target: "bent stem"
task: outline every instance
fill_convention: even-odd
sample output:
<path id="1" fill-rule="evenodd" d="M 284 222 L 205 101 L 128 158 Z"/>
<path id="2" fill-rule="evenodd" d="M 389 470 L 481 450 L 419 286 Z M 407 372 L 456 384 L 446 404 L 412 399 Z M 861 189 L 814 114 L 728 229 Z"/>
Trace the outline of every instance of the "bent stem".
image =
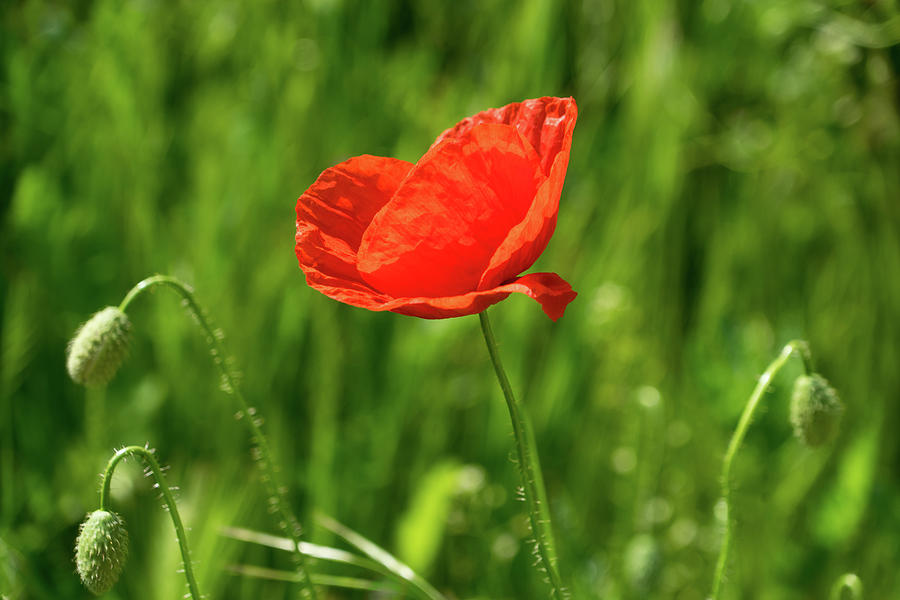
<path id="1" fill-rule="evenodd" d="M 535 552 L 540 563 L 546 571 L 554 596 L 559 599 L 565 598 L 566 594 L 559 574 L 549 512 L 547 508 L 546 493 L 531 424 L 527 414 L 520 406 L 515 397 L 501 361 L 488 316 L 486 311 L 479 313 L 482 330 L 491 359 L 508 407 L 516 444 L 517 461 L 522 479 L 524 496 L 528 509 L 530 525 L 535 539 Z"/>
<path id="2" fill-rule="evenodd" d="M 732 537 L 731 500 L 731 470 L 734 459 L 742 443 L 751 422 L 754 413 L 764 394 L 770 386 L 772 380 L 793 353 L 798 353 L 802 359 L 806 373 L 811 374 L 813 370 L 809 347 L 805 341 L 794 340 L 785 345 L 778 357 L 772 362 L 760 377 L 756 386 L 746 405 L 728 446 L 724 459 L 720 483 L 725 512 L 724 532 L 716 567 L 710 600 L 718 600 L 726 568 Z"/>
<path id="3" fill-rule="evenodd" d="M 103 482 L 100 495 L 100 510 L 107 510 L 108 501 L 112 476 L 115 468 L 122 459 L 129 455 L 137 455 L 147 464 L 162 494 L 173 523 L 182 558 L 185 574 L 191 598 L 195 600 L 200 600 L 201 598 L 193 571 L 188 544 L 183 526 L 172 491 L 166 482 L 161 468 L 152 451 L 147 448 L 139 446 L 128 446 L 117 451 L 109 461 L 103 476 Z"/>
<path id="4" fill-rule="evenodd" d="M 298 520 L 292 511 L 286 497 L 286 489 L 280 481 L 279 470 L 272 456 L 268 441 L 261 429 L 261 422 L 254 409 L 250 407 L 237 384 L 236 378 L 228 366 L 221 340 L 223 336 L 221 331 L 213 329 L 195 298 L 193 289 L 174 277 L 158 275 L 143 280 L 133 287 L 118 307 L 124 312 L 130 303 L 143 292 L 159 284 L 171 288 L 182 297 L 183 303 L 204 333 L 216 366 L 220 373 L 223 390 L 237 399 L 240 407 L 239 417 L 248 424 L 251 440 L 256 449 L 255 456 L 259 461 L 263 479 L 267 488 L 270 506 L 276 515 L 280 529 L 291 539 L 294 547 L 293 554 L 295 566 L 301 586 L 301 597 L 307 600 L 316 600 L 317 595 L 308 571 L 305 558 L 300 549 L 302 530 Z"/>

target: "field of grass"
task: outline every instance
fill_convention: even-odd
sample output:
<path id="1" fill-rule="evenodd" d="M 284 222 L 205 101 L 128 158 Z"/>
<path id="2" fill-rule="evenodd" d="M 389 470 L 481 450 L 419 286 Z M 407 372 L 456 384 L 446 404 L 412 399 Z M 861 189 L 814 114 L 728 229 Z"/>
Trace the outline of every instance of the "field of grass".
<path id="1" fill-rule="evenodd" d="M 452 600 L 524 600 L 550 597 L 531 554 L 508 417 L 475 316 L 432 321 L 344 306 L 307 287 L 293 251 L 295 201 L 325 167 L 363 153 L 417 160 L 441 131 L 476 111 L 542 95 L 573 96 L 580 109 L 556 233 L 533 270 L 558 272 L 580 294 L 556 324 L 531 300 L 516 294 L 489 311 L 511 381 L 534 421 L 563 575 L 575 598 L 703 600 L 709 594 L 723 523 L 716 515 L 722 456 L 757 377 L 790 339 L 808 339 L 817 369 L 836 387 L 846 407 L 838 439 L 822 448 L 807 449 L 793 437 L 787 415 L 791 386 L 803 366 L 794 358 L 774 380 L 734 465 L 734 540 L 723 599 L 821 600 L 844 572 L 858 573 L 869 600 L 900 595 L 900 8 L 890 0 L 714 0 L 667 2 L 639 0 L 193 2 L 150 0 L 13 0 L 0 7 L 0 593 L 4 600 L 89 598 L 75 572 L 72 552 L 80 521 L 97 506 L 100 473 L 116 447 L 148 443 L 170 470 L 203 593 L 214 599 L 294 598 L 296 585 L 230 573 L 233 564 L 291 569 L 290 555 L 222 536 L 225 526 L 277 533 L 235 400 L 222 392 L 206 343 L 174 294 L 160 290 L 136 300 L 129 312 L 135 331 L 129 358 L 105 391 L 84 390 L 65 374 L 65 346 L 79 324 L 153 273 L 172 274 L 190 283 L 224 338 L 246 396 L 262 417 L 308 541 L 348 548 L 313 516 L 331 515 L 403 559 Z M 170 521 L 135 460 L 115 472 L 111 504 L 128 524 L 132 549 L 124 574 L 107 597 L 140 600 L 180 598 L 186 589 Z M 321 598 L 382 598 L 376 593 L 322 588 Z M 358 573 L 325 565 L 320 572 Z"/>

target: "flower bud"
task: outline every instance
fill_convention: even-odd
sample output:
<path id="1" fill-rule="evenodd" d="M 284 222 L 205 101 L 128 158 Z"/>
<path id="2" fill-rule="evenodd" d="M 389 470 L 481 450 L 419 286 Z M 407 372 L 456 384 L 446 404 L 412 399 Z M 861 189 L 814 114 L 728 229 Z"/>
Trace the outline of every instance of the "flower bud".
<path id="1" fill-rule="evenodd" d="M 797 379 L 794 385 L 790 408 L 790 419 L 796 436 L 806 445 L 812 447 L 824 444 L 832 440 L 836 434 L 843 411 L 843 406 L 834 388 L 820 374 L 814 374 L 810 376 L 802 376 Z"/>
<path id="2" fill-rule="evenodd" d="M 95 314 L 80 327 L 68 348 L 67 369 L 72 379 L 79 384 L 91 387 L 102 387 L 112 379 L 127 354 L 131 325 L 127 315 L 116 307 L 107 307 Z"/>
<path id="3" fill-rule="evenodd" d="M 98 510 L 89 514 L 82 526 L 76 542 L 76 566 L 83 583 L 88 590 L 97 595 L 105 594 L 116 582 L 123 568 L 128 552 L 128 534 L 123 520 L 117 514 L 102 510 Z"/>

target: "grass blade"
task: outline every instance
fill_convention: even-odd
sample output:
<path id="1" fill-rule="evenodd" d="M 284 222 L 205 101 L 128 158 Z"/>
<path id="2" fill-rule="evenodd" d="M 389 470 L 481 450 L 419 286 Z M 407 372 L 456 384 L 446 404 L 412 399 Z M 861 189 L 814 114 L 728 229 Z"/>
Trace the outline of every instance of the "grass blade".
<path id="1" fill-rule="evenodd" d="M 358 578 L 320 574 L 313 574 L 312 579 L 313 583 L 317 585 L 386 593 L 399 595 L 398 590 L 391 584 Z M 232 573 L 255 578 L 289 582 L 296 582 L 300 579 L 296 572 L 272 569 L 253 565 L 232 565 L 228 568 Z"/>
<path id="2" fill-rule="evenodd" d="M 428 600 L 447 600 L 443 595 L 409 567 L 391 554 L 376 544 L 332 518 L 319 513 L 316 517 L 317 523 L 342 538 L 350 544 L 387 569 L 397 577 L 409 583 L 421 598 Z"/>

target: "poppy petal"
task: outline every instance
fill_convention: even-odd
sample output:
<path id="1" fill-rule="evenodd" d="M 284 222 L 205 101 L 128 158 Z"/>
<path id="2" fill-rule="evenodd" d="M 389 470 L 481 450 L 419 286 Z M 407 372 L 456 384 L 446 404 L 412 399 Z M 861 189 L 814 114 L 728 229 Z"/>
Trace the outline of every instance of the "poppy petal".
<path id="1" fill-rule="evenodd" d="M 543 97 L 510 104 L 503 107 L 484 111 L 462 120 L 458 124 L 442 133 L 437 139 L 433 147 L 448 139 L 461 137 L 474 127 L 483 123 L 500 123 L 514 126 L 530 143 L 541 158 L 541 165 L 545 173 L 549 173 L 557 154 L 569 148 L 577 115 L 577 107 L 573 98 Z"/>
<path id="2" fill-rule="evenodd" d="M 522 293 L 538 301 L 545 312 L 554 322 L 563 315 L 567 306 L 577 295 L 568 283 L 555 273 L 532 273 L 492 289 L 476 291 L 456 296 L 436 298 L 399 298 L 371 310 L 385 310 L 416 317 L 431 319 L 450 318 L 478 313 L 508 297 L 510 293 Z"/>
<path id="3" fill-rule="evenodd" d="M 309 285 L 334 299 L 358 306 L 369 308 L 372 303 L 386 302 L 389 298 L 375 290 L 361 278 L 356 266 L 356 255 L 364 232 L 374 216 L 390 199 L 414 165 L 397 159 L 363 155 L 348 160 L 324 171 L 307 191 L 298 199 L 295 244 L 296 255 Z"/>
<path id="4" fill-rule="evenodd" d="M 538 157 L 529 143 L 513 126 L 486 123 L 473 127 L 461 136 L 448 139 L 428 151 L 410 172 L 391 199 L 374 218 L 362 237 L 357 257 L 357 266 L 363 279 L 378 291 L 397 298 L 455 296 L 478 289 L 479 282 L 492 257 L 513 227 L 525 218 L 545 177 L 541 170 Z"/>
<path id="5" fill-rule="evenodd" d="M 491 287 L 509 279 L 528 269 L 544 251 L 554 232 L 556 224 L 560 198 L 568 164 L 570 150 L 568 143 L 556 156 L 548 177 L 541 185 L 524 219 L 510 230 L 507 236 L 494 253 L 479 283 L 479 289 Z"/>

